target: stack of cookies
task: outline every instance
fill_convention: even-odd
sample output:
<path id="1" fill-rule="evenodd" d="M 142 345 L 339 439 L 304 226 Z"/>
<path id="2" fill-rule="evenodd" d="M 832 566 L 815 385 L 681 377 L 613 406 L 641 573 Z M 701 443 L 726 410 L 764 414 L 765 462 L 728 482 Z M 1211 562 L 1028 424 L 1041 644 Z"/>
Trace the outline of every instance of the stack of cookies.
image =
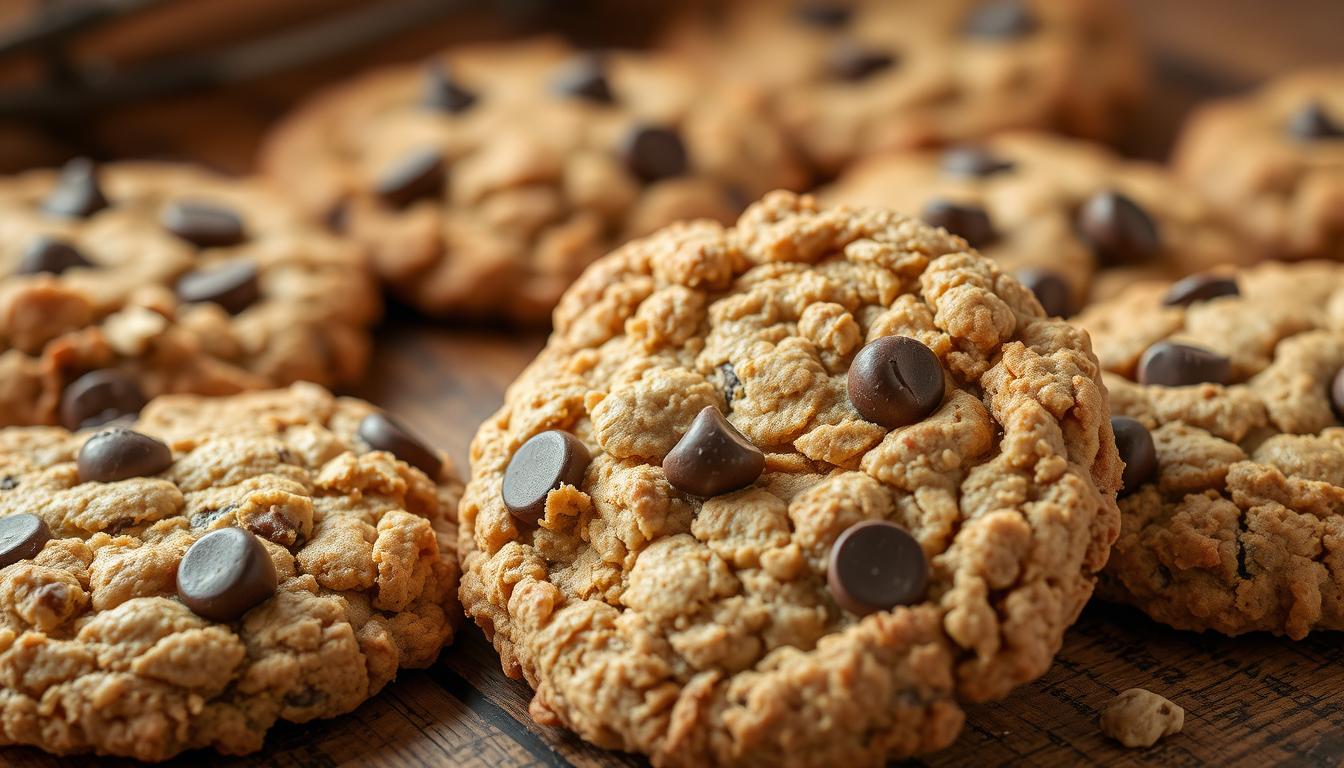
<path id="1" fill-rule="evenodd" d="M 408 668 L 432 665 L 467 617 L 493 642 L 504 672 L 533 686 L 532 718 L 662 765 L 873 765 L 942 748 L 958 737 L 967 704 L 1000 698 L 1043 674 L 1093 591 L 1182 629 L 1288 634 L 1344 627 L 1344 257 L 1344 70 L 1304 73 L 1194 115 L 1169 166 L 1126 158 L 1099 142 L 1122 138 L 1145 93 L 1145 61 L 1122 7 L 1102 0 L 741 0 L 686 14 L 653 50 L 590 51 L 552 37 L 462 48 L 333 86 L 281 121 L 260 151 L 256 178 L 227 178 L 184 164 L 78 160 L 0 181 L 0 743 L 162 760 L 187 750 L 258 751 L 270 726 L 348 713 Z M 465 485 L 444 455 L 376 406 L 327 391 L 364 381 L 385 294 L 451 333 L 462 320 L 551 327 L 550 340 L 476 432 Z"/>

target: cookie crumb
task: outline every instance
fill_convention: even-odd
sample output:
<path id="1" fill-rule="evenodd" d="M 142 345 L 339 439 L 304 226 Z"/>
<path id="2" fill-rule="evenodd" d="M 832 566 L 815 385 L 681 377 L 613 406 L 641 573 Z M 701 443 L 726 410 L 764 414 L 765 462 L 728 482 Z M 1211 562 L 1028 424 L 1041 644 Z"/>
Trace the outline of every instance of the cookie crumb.
<path id="1" fill-rule="evenodd" d="M 1100 716 L 1100 728 L 1103 733 L 1130 748 L 1150 747 L 1163 737 L 1180 732 L 1184 722 L 1184 710 L 1159 694 L 1140 688 L 1132 688 L 1118 695 Z"/>

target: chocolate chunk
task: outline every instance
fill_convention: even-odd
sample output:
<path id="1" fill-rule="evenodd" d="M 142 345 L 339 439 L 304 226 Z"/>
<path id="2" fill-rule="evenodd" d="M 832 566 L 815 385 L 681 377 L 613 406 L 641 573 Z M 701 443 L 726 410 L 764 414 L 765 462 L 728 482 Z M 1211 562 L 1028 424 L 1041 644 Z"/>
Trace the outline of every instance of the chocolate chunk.
<path id="1" fill-rule="evenodd" d="M 1033 34 L 1038 29 L 1038 21 L 1034 14 L 1019 0 L 1001 0 L 984 3 L 972 13 L 963 26 L 963 32 L 968 37 L 992 40 L 1008 40 L 1019 39 Z"/>
<path id="2" fill-rule="evenodd" d="M 377 180 L 374 191 L 387 205 L 397 208 L 403 208 L 419 200 L 440 195 L 445 182 L 446 169 L 441 153 L 438 149 L 429 148 L 415 151 L 401 159 Z"/>
<path id="3" fill-rule="evenodd" d="M 619 148 L 619 152 L 630 172 L 640 179 L 648 183 L 685 174 L 690 166 L 687 150 L 679 134 L 674 130 L 663 127 L 647 125 L 635 125 L 624 135 Z"/>
<path id="4" fill-rule="evenodd" d="M 1165 306 L 1185 306 L 1219 297 L 1239 295 L 1239 288 L 1235 277 L 1225 275 L 1207 274 L 1191 275 L 1173 284 L 1162 301 Z"/>
<path id="5" fill-rule="evenodd" d="M 156 439 L 129 429 L 117 427 L 96 433 L 85 442 L 77 456 L 78 474 L 82 482 L 115 482 L 131 478 L 152 476 L 166 470 L 173 462 L 172 453 L 168 446 Z"/>
<path id="6" fill-rule="evenodd" d="M 76 158 L 71 160 L 62 168 L 55 187 L 43 203 L 43 210 L 47 213 L 56 216 L 76 218 L 86 218 L 108 207 L 109 203 L 102 191 L 98 182 L 96 165 L 88 158 Z"/>
<path id="7" fill-rule="evenodd" d="M 471 108 L 478 100 L 476 94 L 464 87 L 454 79 L 449 69 L 442 62 L 436 62 L 425 69 L 421 103 L 426 108 L 452 114 L 464 112 Z"/>
<path id="8" fill-rule="evenodd" d="M 41 552 L 46 542 L 51 539 L 49 527 L 44 520 L 32 514 L 22 513 L 0 517 L 0 570 L 18 562 L 34 558 Z"/>
<path id="9" fill-rule="evenodd" d="M 1320 102 L 1311 102 L 1302 107 L 1290 117 L 1285 129 L 1291 137 L 1305 141 L 1344 138 L 1344 125 L 1333 119 Z"/>
<path id="10" fill-rule="evenodd" d="M 234 261 L 217 266 L 188 273 L 179 279 L 176 285 L 176 291 L 180 300 L 186 303 L 214 302 L 231 314 L 239 314 L 256 302 L 260 295 L 260 289 L 257 267 L 250 261 Z"/>
<path id="11" fill-rule="evenodd" d="M 995 243 L 998 237 L 987 212 L 980 206 L 972 204 L 961 204 L 939 199 L 930 202 L 925 206 L 920 217 L 931 225 L 942 228 L 965 239 L 971 247 L 979 249 Z"/>
<path id="12" fill-rule="evenodd" d="M 246 530 L 231 527 L 216 530 L 198 539 L 188 550 L 180 562 L 177 572 L 177 593 L 182 602 L 196 614 L 211 621 L 226 623 L 235 621 L 272 596 L 278 586 L 278 575 L 266 548 L 256 536 Z"/>
<path id="13" fill-rule="evenodd" d="M 944 372 L 938 357 L 925 345 L 914 339 L 901 336 L 889 336 L 874 340 L 863 347 L 855 357 L 849 369 L 847 386 L 851 401 L 864 419 L 891 429 L 915 423 L 930 415 L 941 403 L 944 392 Z"/>
<path id="14" fill-rule="evenodd" d="M 94 266 L 73 245 L 66 241 L 54 237 L 40 236 L 29 244 L 22 254 L 16 273 L 20 275 L 29 275 L 43 273 L 59 275 L 71 268 Z"/>
<path id="15" fill-rule="evenodd" d="M 717 367 L 723 380 L 723 392 L 728 410 L 731 414 L 733 400 L 737 397 L 742 387 L 741 381 L 737 376 L 734 368 L 731 363 L 724 363 Z"/>
<path id="16" fill-rule="evenodd" d="M 994 174 L 1011 170 L 1016 166 L 1014 162 L 997 157 L 985 148 L 965 145 L 946 150 L 942 155 L 940 167 L 944 173 L 953 176 L 973 178 L 984 178 Z"/>
<path id="17" fill-rule="evenodd" d="M 902 605 L 910 605 L 922 599 L 926 589 L 928 577 L 927 561 L 920 545 L 908 531 L 893 523 L 882 520 L 867 520 L 851 526 L 840 535 L 831 547 L 827 571 L 827 583 L 832 596 L 841 608 L 855 614 L 864 615 Z"/>
<path id="18" fill-rule="evenodd" d="M 1126 196 L 1114 191 L 1105 191 L 1095 195 L 1085 202 L 1078 213 L 1077 226 L 1080 235 L 1086 241 L 1103 264 L 1112 265 L 1134 264 L 1157 255 L 1160 242 L 1156 224 L 1143 208 Z"/>
<path id="19" fill-rule="evenodd" d="M 1155 475 L 1157 468 L 1157 459 L 1154 441 L 1150 433 L 1138 420 L 1124 416 L 1112 416 L 1111 422 L 1116 443 L 1120 457 L 1125 465 L 1122 476 L 1121 496 L 1129 495 Z"/>
<path id="20" fill-rule="evenodd" d="M 827 61 L 828 70 L 833 77 L 850 82 L 858 82 L 898 64 L 898 58 L 891 53 L 862 46 L 852 41 L 846 41 L 835 46 L 831 51 Z"/>
<path id="21" fill-rule="evenodd" d="M 385 414 L 374 412 L 361 419 L 358 429 L 358 436 L 374 450 L 387 451 L 400 460 L 418 469 L 432 479 L 438 479 L 442 466 L 442 459 L 422 441 L 415 437 L 401 424 Z"/>
<path id="22" fill-rule="evenodd" d="M 1035 295 L 1049 317 L 1069 317 L 1073 312 L 1073 297 L 1072 290 L 1068 282 L 1061 274 L 1047 268 L 1021 268 L 1015 273 L 1018 280 Z"/>
<path id="23" fill-rule="evenodd" d="M 1228 358 L 1200 347 L 1164 340 L 1151 345 L 1143 354 L 1138 365 L 1138 381 L 1144 385 L 1183 386 L 1205 383 L 1226 384 L 1230 378 L 1231 366 Z"/>
<path id="24" fill-rule="evenodd" d="M 1330 391 L 1331 402 L 1336 416 L 1339 420 L 1344 421 L 1344 367 L 1336 374 L 1331 382 Z"/>
<path id="25" fill-rule="evenodd" d="M 563 484 L 579 487 L 591 458 L 586 446 L 572 434 L 561 430 L 550 430 L 535 435 L 516 450 L 505 471 L 502 486 L 502 497 L 506 506 L 515 517 L 528 524 L 535 524 L 544 514 L 546 499 L 550 491 L 558 488 Z"/>
<path id="26" fill-rule="evenodd" d="M 188 201 L 180 201 L 171 204 L 165 208 L 161 217 L 161 223 L 168 231 L 200 248 L 229 247 L 242 243 L 246 238 L 242 221 L 236 213 L 228 208 L 217 204 Z"/>
<path id="27" fill-rule="evenodd" d="M 146 403 L 146 398 L 137 380 L 129 373 L 114 369 L 104 369 L 87 373 L 67 385 L 62 394 L 59 409 L 60 424 L 70 431 L 102 425 L 116 419 L 137 414 Z"/>
<path id="28" fill-rule="evenodd" d="M 681 491 L 703 497 L 710 497 L 741 489 L 754 483 L 764 470 L 765 456 L 713 406 L 707 406 L 699 413 L 683 436 L 663 460 L 663 469 L 670 484 Z"/>
<path id="29" fill-rule="evenodd" d="M 606 73 L 606 63 L 603 57 L 595 54 L 584 54 L 576 57 L 565 65 L 554 78 L 551 83 L 552 92 L 563 97 L 578 98 L 601 104 L 610 104 L 615 101 Z"/>

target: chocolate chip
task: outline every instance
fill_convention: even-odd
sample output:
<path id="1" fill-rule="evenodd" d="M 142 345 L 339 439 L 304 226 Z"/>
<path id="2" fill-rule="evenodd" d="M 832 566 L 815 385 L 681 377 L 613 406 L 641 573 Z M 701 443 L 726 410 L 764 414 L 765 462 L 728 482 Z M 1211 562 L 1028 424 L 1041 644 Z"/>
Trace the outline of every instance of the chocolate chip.
<path id="1" fill-rule="evenodd" d="M 1305 141 L 1344 138 L 1344 126 L 1334 120 L 1320 102 L 1311 102 L 1302 107 L 1290 117 L 1285 129 L 1291 137 Z"/>
<path id="2" fill-rule="evenodd" d="M 432 479 L 438 479 L 442 466 L 442 459 L 435 452 L 414 436 L 402 425 L 387 415 L 375 412 L 363 417 L 358 428 L 358 436 L 374 450 L 387 451 L 400 460 L 418 469 Z"/>
<path id="3" fill-rule="evenodd" d="M 458 114 L 471 108 L 478 100 L 476 94 L 462 86 L 452 75 L 450 70 L 439 61 L 426 68 L 420 104 L 427 108 L 452 114 Z"/>
<path id="4" fill-rule="evenodd" d="M 138 414 L 147 401 L 137 380 L 129 373 L 114 369 L 104 369 L 87 373 L 70 383 L 63 391 L 59 408 L 60 423 L 67 429 L 72 431 L 101 425 L 118 418 Z"/>
<path id="5" fill-rule="evenodd" d="M 171 451 L 164 443 L 146 435 L 124 428 L 117 427 L 96 433 L 85 442 L 77 456 L 78 474 L 82 482 L 115 482 L 131 478 L 152 476 L 165 470 L 174 463 Z"/>
<path id="6" fill-rule="evenodd" d="M 1178 281 L 1172 285 L 1163 300 L 1165 306 L 1185 306 L 1219 297 L 1239 295 L 1239 288 L 1236 279 L 1230 276 L 1211 274 L 1195 274 Z"/>
<path id="7" fill-rule="evenodd" d="M 438 149 L 422 149 L 411 153 L 400 160 L 378 179 L 375 185 L 375 193 L 389 206 L 403 208 L 419 200 L 439 195 L 445 182 L 446 169 L 441 153 Z"/>
<path id="8" fill-rule="evenodd" d="M 877 339 L 864 346 L 855 357 L 849 369 L 847 385 L 851 401 L 865 420 L 893 429 L 920 421 L 938 408 L 944 395 L 944 372 L 938 357 L 925 345 L 914 339 L 901 336 L 890 336 Z"/>
<path id="9" fill-rule="evenodd" d="M 963 27 L 964 34 L 970 37 L 994 40 L 1010 40 L 1025 37 L 1035 32 L 1038 27 L 1038 21 L 1034 14 L 1019 0 L 1001 0 L 982 4 L 966 21 Z"/>
<path id="10" fill-rule="evenodd" d="M 257 267 L 250 261 L 232 261 L 221 265 L 188 273 L 180 278 L 176 285 L 176 291 L 180 300 L 186 303 L 198 303 L 211 302 L 217 304 L 231 314 L 239 314 L 256 302 L 260 295 L 260 289 Z"/>
<path id="11" fill-rule="evenodd" d="M 51 537 L 49 528 L 44 520 L 32 514 L 22 513 L 0 517 L 0 570 L 20 561 L 31 559 L 37 556 Z"/>
<path id="12" fill-rule="evenodd" d="M 563 97 L 578 98 L 601 104 L 612 104 L 614 99 L 606 73 L 607 66 L 603 57 L 595 54 L 587 54 L 576 57 L 565 65 L 554 78 L 551 83 L 552 92 Z"/>
<path id="13" fill-rule="evenodd" d="M 945 200 L 937 199 L 926 204 L 921 214 L 922 219 L 933 226 L 940 227 L 963 238 L 974 248 L 984 248 L 999 239 L 987 212 L 982 207 L 972 204 L 960 204 Z"/>
<path id="14" fill-rule="evenodd" d="M 737 397 L 742 385 L 731 363 L 724 363 L 717 367 L 723 380 L 723 393 L 729 412 L 731 412 L 733 400 Z"/>
<path id="15" fill-rule="evenodd" d="M 1143 208 L 1126 196 L 1114 191 L 1105 191 L 1097 194 L 1084 203 L 1078 214 L 1077 225 L 1080 234 L 1104 264 L 1113 265 L 1131 264 L 1151 258 L 1158 252 L 1159 238 L 1156 224 Z"/>
<path id="16" fill-rule="evenodd" d="M 899 59 L 891 53 L 862 46 L 852 41 L 847 41 L 834 46 L 827 60 L 827 67 L 833 77 L 846 81 L 855 82 L 863 80 L 895 65 Z"/>
<path id="17" fill-rule="evenodd" d="M 619 152 L 629 170 L 640 179 L 649 183 L 685 174 L 690 166 L 687 150 L 678 133 L 670 128 L 647 125 L 635 125 L 627 132 L 620 143 Z"/>
<path id="18" fill-rule="evenodd" d="M 22 255 L 15 274 L 28 275 L 43 273 L 59 275 L 71 268 L 93 266 L 73 245 L 66 241 L 52 237 L 42 236 L 31 242 Z"/>
<path id="19" fill-rule="evenodd" d="M 6 475 L 0 478 L 0 490 L 11 490 L 17 487 L 20 483 L 19 479 L 15 476 L 11 475 Z"/>
<path id="20" fill-rule="evenodd" d="M 959 177 L 980 178 L 1011 170 L 1016 166 L 1014 162 L 997 157 L 985 148 L 973 146 L 952 147 L 944 152 L 941 159 L 940 168 L 946 174 Z"/>
<path id="21" fill-rule="evenodd" d="M 1073 293 L 1069 282 L 1059 273 L 1046 268 L 1021 268 L 1016 273 L 1017 279 L 1034 294 L 1049 317 L 1069 317 L 1073 312 Z"/>
<path id="22" fill-rule="evenodd" d="M 891 522 L 880 520 L 867 520 L 849 527 L 837 538 L 830 551 L 827 572 L 827 583 L 832 596 L 840 607 L 854 614 L 863 615 L 920 601 L 925 593 L 928 577 L 927 561 L 920 545 L 907 530 Z"/>
<path id="23" fill-rule="evenodd" d="M 1337 418 L 1344 422 L 1344 367 L 1336 374 L 1331 382 L 1330 391 L 1330 395 L 1333 408 Z"/>
<path id="24" fill-rule="evenodd" d="M 758 479 L 765 467 L 765 455 L 744 436 L 712 405 L 701 410 L 684 435 L 663 460 L 663 469 L 670 484 L 681 491 L 703 497 L 716 496 L 749 486 Z"/>
<path id="25" fill-rule="evenodd" d="M 43 209 L 46 213 L 57 216 L 76 218 L 86 218 L 108 207 L 109 203 L 102 191 L 98 182 L 96 165 L 88 158 L 76 158 L 71 160 L 62 168 L 55 187 L 43 203 Z"/>
<path id="26" fill-rule="evenodd" d="M 165 208 L 161 217 L 161 225 L 170 232 L 200 248 L 227 247 L 236 245 L 244 241 L 245 233 L 242 221 L 236 213 L 228 208 L 215 204 L 187 201 L 173 202 Z"/>
<path id="27" fill-rule="evenodd" d="M 177 572 L 177 593 L 182 602 L 197 615 L 212 621 L 226 623 L 235 621 L 274 594 L 278 584 L 278 575 L 266 548 L 254 534 L 238 528 L 223 528 L 207 534 L 193 544 L 180 561 Z"/>
<path id="28" fill-rule="evenodd" d="M 1203 348 L 1164 340 L 1151 345 L 1143 354 L 1138 365 L 1138 381 L 1144 385 L 1183 386 L 1205 383 L 1226 384 L 1230 376 L 1230 362 L 1228 358 Z"/>
<path id="29" fill-rule="evenodd" d="M 516 450 L 505 471 L 502 486 L 502 497 L 506 506 L 513 515 L 525 523 L 534 524 L 544 515 L 546 499 L 550 491 L 564 485 L 580 486 L 591 457 L 585 445 L 572 434 L 561 430 L 550 430 L 535 435 Z"/>
<path id="30" fill-rule="evenodd" d="M 838 2 L 834 0 L 811 0 L 799 3 L 795 7 L 795 14 L 798 19 L 810 25 L 826 29 L 839 29 L 849 24 L 853 16 L 853 8 L 846 3 Z"/>
<path id="31" fill-rule="evenodd" d="M 1157 468 L 1157 458 L 1154 442 L 1150 433 L 1138 420 L 1123 416 L 1112 416 L 1111 422 L 1120 458 L 1125 464 L 1122 474 L 1121 496 L 1129 495 L 1155 475 Z"/>

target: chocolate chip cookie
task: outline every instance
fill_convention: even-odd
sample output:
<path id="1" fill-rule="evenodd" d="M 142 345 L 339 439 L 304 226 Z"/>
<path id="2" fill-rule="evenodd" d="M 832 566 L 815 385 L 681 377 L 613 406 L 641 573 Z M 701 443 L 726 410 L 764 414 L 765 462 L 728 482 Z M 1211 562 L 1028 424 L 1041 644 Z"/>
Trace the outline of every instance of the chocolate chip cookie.
<path id="1" fill-rule="evenodd" d="M 723 76 L 763 84 L 773 96 L 773 109 L 821 172 L 834 175 L 856 159 L 884 150 L 915 148 L 976 139 L 1004 129 L 1049 129 L 1092 138 L 1114 137 L 1140 100 L 1146 77 L 1143 59 L 1124 4 L 1095 0 L 745 0 L 717 22 L 681 30 L 672 43 L 698 59 L 719 60 Z"/>
<path id="2" fill-rule="evenodd" d="M 0 745 L 26 744 L 59 754 L 94 752 L 157 761 L 196 747 L 238 755 L 260 748 L 267 730 L 279 720 L 302 722 L 348 712 L 379 691 L 401 668 L 428 666 L 451 639 L 457 617 L 456 508 L 462 489 L 449 464 L 390 417 L 357 400 L 335 398 L 315 384 L 220 398 L 169 395 L 150 402 L 137 423 L 77 434 L 51 427 L 9 428 L 0 437 Z"/>
<path id="3" fill-rule="evenodd" d="M 779 192 L 750 208 L 733 228 L 705 222 L 677 225 L 626 246 L 593 265 L 561 301 L 549 345 L 509 389 L 505 406 L 482 426 L 472 446 L 472 475 L 460 510 L 464 608 L 495 642 L 506 672 L 535 686 L 530 712 L 540 723 L 563 724 L 600 746 L 650 754 L 657 765 L 870 765 L 947 745 L 962 727 L 961 702 L 996 698 L 1046 670 L 1065 630 L 1085 603 L 1119 525 L 1113 496 L 1121 477 L 1098 366 L 1081 331 L 1046 316 L 1029 291 L 955 237 L 889 211 L 857 208 L 820 209 L 811 198 Z"/>
<path id="4" fill-rule="evenodd" d="M 807 181 L 780 129 L 765 115 L 759 99 L 747 89 L 719 87 L 682 61 L 631 52 L 581 53 L 549 39 L 451 51 L 421 66 L 377 71 L 318 97 L 280 127 L 265 153 L 265 164 L 303 205 L 371 247 L 380 276 L 404 299 L 431 314 L 505 318 L 544 323 L 564 289 L 588 263 L 621 242 L 681 219 L 731 220 L 745 204 L 774 188 L 801 188 Z"/>
<path id="5" fill-rule="evenodd" d="M 147 399 L 163 393 L 225 394 L 305 380 L 328 384 L 350 381 L 363 373 L 369 349 L 368 327 L 380 313 L 379 294 L 360 250 L 306 223 L 295 209 L 254 182 L 225 179 L 187 166 L 144 163 L 98 166 L 76 159 L 59 171 L 42 170 L 0 180 L 0 425 L 61 424 L 72 430 L 136 412 Z"/>
<path id="6" fill-rule="evenodd" d="M 1344 66 L 1293 74 L 1272 82 L 1251 94 L 1204 106 L 1189 120 L 1173 156 L 1179 171 L 1234 217 L 1255 240 L 1277 257 L 1291 259 L 1324 258 L 1344 261 Z"/>
<path id="7" fill-rule="evenodd" d="M 1116 435 L 1126 467 L 1121 500 L 1122 529 L 1098 593 L 1138 606 L 1156 619 L 1180 628 L 1236 634 L 1262 630 L 1300 638 L 1314 629 L 1344 629 L 1344 566 L 1338 553 L 1344 522 L 1344 376 L 1344 265 L 1314 261 L 1297 265 L 1267 264 L 1238 273 L 1198 275 L 1174 284 L 1141 284 L 1081 315 L 1078 322 L 1090 330 L 1110 388 Z"/>
<path id="8" fill-rule="evenodd" d="M 962 237 L 1033 290 L 1050 315 L 1068 316 L 1082 308 L 1091 297 L 1108 295 L 1138 277 L 1178 276 L 1254 259 L 1259 253 L 1239 242 L 1235 229 L 1197 194 L 1155 164 L 1125 160 L 1096 145 L 1039 133 L 1007 134 L 973 144 L 872 158 L 857 165 L 821 194 L 825 202 L 884 206 L 913 215 Z"/>

